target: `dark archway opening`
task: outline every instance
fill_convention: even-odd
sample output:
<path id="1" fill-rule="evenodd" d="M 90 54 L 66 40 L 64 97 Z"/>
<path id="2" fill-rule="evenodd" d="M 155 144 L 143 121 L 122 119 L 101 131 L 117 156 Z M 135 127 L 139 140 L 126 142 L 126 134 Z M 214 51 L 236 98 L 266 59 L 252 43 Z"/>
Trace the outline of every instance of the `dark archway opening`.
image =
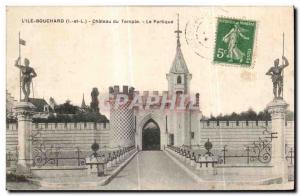
<path id="1" fill-rule="evenodd" d="M 160 129 L 157 123 L 152 119 L 151 119 L 147 121 L 143 127 L 142 134 L 142 150 L 160 150 Z"/>

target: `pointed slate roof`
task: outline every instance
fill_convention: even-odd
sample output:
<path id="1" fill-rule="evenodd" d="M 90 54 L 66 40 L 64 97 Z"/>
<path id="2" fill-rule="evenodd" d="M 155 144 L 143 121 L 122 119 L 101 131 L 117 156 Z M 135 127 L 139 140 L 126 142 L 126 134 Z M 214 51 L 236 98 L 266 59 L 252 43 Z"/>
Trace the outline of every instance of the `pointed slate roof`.
<path id="1" fill-rule="evenodd" d="M 45 101 L 45 99 L 44 98 L 40 99 L 42 98 L 28 98 L 28 102 L 32 103 L 36 108 L 36 111 L 39 112 L 44 112 L 44 106 L 50 105 Z M 53 112 L 53 110 L 51 107 L 49 108 L 50 112 Z"/>
<path id="2" fill-rule="evenodd" d="M 179 47 L 177 43 L 176 54 L 171 67 L 169 72 L 172 73 L 189 73 L 189 71 L 183 56 L 183 54 L 180 47 L 180 44 Z"/>
<path id="3" fill-rule="evenodd" d="M 87 108 L 86 103 L 85 105 L 84 93 L 83 96 L 81 107 L 83 109 Z"/>
<path id="4" fill-rule="evenodd" d="M 183 54 L 181 50 L 180 36 L 181 35 L 179 34 L 183 32 L 179 29 L 179 16 L 178 18 L 177 25 L 177 30 L 175 32 L 177 35 L 177 41 L 176 54 L 171 67 L 169 72 L 172 73 L 189 73 L 189 71 L 183 56 Z"/>

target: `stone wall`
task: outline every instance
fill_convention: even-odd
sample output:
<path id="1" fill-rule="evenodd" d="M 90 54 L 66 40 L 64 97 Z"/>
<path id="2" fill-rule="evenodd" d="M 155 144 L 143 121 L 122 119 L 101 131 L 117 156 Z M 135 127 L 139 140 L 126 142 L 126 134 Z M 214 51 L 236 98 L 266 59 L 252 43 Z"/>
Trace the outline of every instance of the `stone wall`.
<path id="1" fill-rule="evenodd" d="M 209 139 L 212 143 L 215 148 L 222 148 L 226 145 L 230 148 L 244 148 L 249 145 L 253 143 L 254 141 L 258 141 L 260 136 L 262 138 L 269 135 L 264 135 L 264 131 L 267 127 L 267 130 L 271 131 L 271 121 L 268 122 L 264 121 L 218 121 L 220 122 L 214 121 L 200 121 L 200 128 L 196 134 L 200 134 L 200 137 L 196 137 L 192 142 L 193 145 L 198 145 L 198 144 L 202 145 Z M 294 121 L 287 121 L 286 124 L 285 134 L 286 144 L 291 147 L 294 145 Z"/>
<path id="2" fill-rule="evenodd" d="M 46 146 L 60 146 L 70 148 L 76 148 L 78 147 L 83 150 L 90 150 L 91 144 L 95 141 L 99 143 L 100 147 L 109 146 L 109 139 L 110 127 L 109 123 L 40 123 L 33 123 L 33 133 L 38 141 L 43 141 Z M 254 141 L 258 141 L 259 137 L 264 137 L 263 133 L 266 127 L 271 131 L 271 122 L 259 121 L 258 122 L 254 121 L 218 121 L 220 122 L 212 121 L 201 121 L 200 124 L 199 129 L 195 130 L 194 135 L 194 139 L 192 139 L 192 145 L 196 146 L 198 145 L 203 146 L 209 137 L 214 149 L 221 149 L 225 144 L 230 148 L 245 148 L 245 146 L 250 145 Z M 17 124 L 13 123 L 11 124 L 7 124 L 6 135 L 6 145 L 7 151 L 15 152 L 17 144 Z M 286 126 L 285 135 L 286 143 L 289 148 L 294 146 L 294 121 L 287 121 Z"/>
<path id="3" fill-rule="evenodd" d="M 84 151 L 90 151 L 91 144 L 95 141 L 100 145 L 100 148 L 102 148 L 109 145 L 109 123 L 92 123 L 90 122 L 86 123 L 80 122 L 82 123 L 32 123 L 33 132 L 32 130 L 33 139 L 33 144 L 39 145 L 37 144 L 43 143 L 46 147 L 50 147 L 75 148 L 79 148 Z M 7 152 L 15 152 L 18 141 L 17 140 L 17 123 L 7 124 L 6 135 L 6 144 Z"/>

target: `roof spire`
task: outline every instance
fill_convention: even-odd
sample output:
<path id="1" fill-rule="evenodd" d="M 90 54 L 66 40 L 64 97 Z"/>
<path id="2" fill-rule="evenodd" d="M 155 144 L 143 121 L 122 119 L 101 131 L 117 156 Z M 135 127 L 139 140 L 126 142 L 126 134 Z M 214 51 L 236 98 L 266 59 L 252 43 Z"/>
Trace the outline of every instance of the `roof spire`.
<path id="1" fill-rule="evenodd" d="M 189 73 L 189 71 L 188 69 L 182 53 L 181 48 L 180 37 L 180 33 L 182 33 L 182 32 L 179 28 L 179 14 L 177 14 L 177 30 L 175 32 L 177 35 L 177 43 L 175 59 L 173 61 L 171 68 L 169 72 L 172 73 Z"/>
<path id="2" fill-rule="evenodd" d="M 85 105 L 84 94 L 83 92 L 83 97 L 81 107 L 83 109 L 87 108 L 86 103 Z"/>
<path id="3" fill-rule="evenodd" d="M 177 47 L 180 47 L 181 46 L 180 41 L 180 33 L 182 33 L 182 32 L 179 28 L 179 15 L 177 12 L 177 30 L 175 32 L 177 35 Z"/>

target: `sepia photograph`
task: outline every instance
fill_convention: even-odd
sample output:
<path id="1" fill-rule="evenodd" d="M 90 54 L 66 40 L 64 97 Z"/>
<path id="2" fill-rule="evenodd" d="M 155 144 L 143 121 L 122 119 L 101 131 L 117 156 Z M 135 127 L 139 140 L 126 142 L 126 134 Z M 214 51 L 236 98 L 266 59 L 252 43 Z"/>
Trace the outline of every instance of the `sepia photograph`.
<path id="1" fill-rule="evenodd" d="M 5 90 L 6 104 L 5 155 L 6 191 L 205 191 L 295 191 L 296 183 L 295 101 L 295 8 L 291 6 L 6 6 L 6 50 L 6 83 Z"/>

